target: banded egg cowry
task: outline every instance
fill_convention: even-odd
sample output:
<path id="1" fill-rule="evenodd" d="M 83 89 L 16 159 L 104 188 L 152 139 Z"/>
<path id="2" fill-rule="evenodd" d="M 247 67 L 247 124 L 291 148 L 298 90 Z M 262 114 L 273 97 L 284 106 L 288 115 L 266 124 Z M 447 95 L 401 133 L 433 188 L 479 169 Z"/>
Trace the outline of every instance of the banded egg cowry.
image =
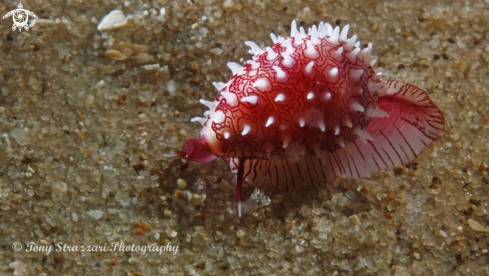
<path id="1" fill-rule="evenodd" d="M 256 188 L 287 190 L 329 181 L 342 175 L 354 179 L 389 168 L 410 163 L 418 157 L 422 151 L 441 136 L 444 131 L 444 116 L 425 91 L 413 85 L 394 80 L 381 81 L 382 69 L 373 67 L 378 57 L 371 55 L 372 47 L 371 43 L 362 49 L 356 35 L 348 38 L 348 24 L 341 30 L 323 22 L 310 28 L 307 33 L 293 21 L 291 27 L 291 35 L 287 39 L 271 34 L 274 45 L 263 49 L 253 42 L 245 42 L 251 49 L 252 58 L 243 65 L 232 62 L 227 63 L 233 74 L 227 83 L 213 83 L 219 92 L 214 101 L 199 100 L 210 109 L 200 118 L 193 118 L 192 121 L 202 123 L 200 138 L 186 141 L 183 152 L 165 156 L 185 156 L 190 160 L 198 162 L 209 162 L 218 157 L 225 158 L 232 170 L 237 171 L 238 214 L 241 218 L 241 187 L 243 183 Z"/>

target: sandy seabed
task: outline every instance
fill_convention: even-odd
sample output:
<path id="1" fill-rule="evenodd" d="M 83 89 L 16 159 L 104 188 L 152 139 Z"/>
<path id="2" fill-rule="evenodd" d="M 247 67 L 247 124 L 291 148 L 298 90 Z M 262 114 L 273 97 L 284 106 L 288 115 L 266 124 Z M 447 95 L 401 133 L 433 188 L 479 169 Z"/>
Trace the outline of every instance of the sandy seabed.
<path id="1" fill-rule="evenodd" d="M 0 19 L 0 202 L 0 275 L 487 275 L 489 271 L 487 228 L 489 205 L 489 106 L 487 69 L 489 60 L 488 3 L 483 1 L 219 1 L 80 1 L 22 1 L 25 8 L 41 18 L 27 31 L 12 31 L 12 18 Z M 250 40 L 263 47 L 271 44 L 270 33 L 288 37 L 293 19 L 306 28 L 323 21 L 340 26 L 350 25 L 350 35 L 358 34 L 360 41 L 373 43 L 373 54 L 380 58 L 375 66 L 385 68 L 383 79 L 397 79 L 424 88 L 445 115 L 446 131 L 440 139 L 423 152 L 415 164 L 382 172 L 360 180 L 338 179 L 321 187 L 275 194 L 244 187 L 244 217 L 239 219 L 236 212 L 235 177 L 222 159 L 202 165 L 177 158 L 164 158 L 162 154 L 180 151 L 186 138 L 198 137 L 200 126 L 189 119 L 200 115 L 207 109 L 197 101 L 201 98 L 211 100 L 218 94 L 211 82 L 226 82 L 232 72 L 225 66 L 228 61 L 243 63 L 251 57 L 244 42 Z M 117 29 L 110 24 L 98 30 L 103 17 L 114 10 L 120 10 Z M 17 8 L 18 2 L 2 1 L 0 7 L 1 16 Z"/>

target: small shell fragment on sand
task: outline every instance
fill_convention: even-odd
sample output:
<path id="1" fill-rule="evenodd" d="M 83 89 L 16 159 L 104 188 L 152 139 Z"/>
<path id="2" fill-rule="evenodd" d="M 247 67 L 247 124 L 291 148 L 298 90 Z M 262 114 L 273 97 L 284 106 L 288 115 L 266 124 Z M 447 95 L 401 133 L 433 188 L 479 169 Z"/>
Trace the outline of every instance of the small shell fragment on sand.
<path id="1" fill-rule="evenodd" d="M 139 64 L 145 64 L 150 62 L 154 60 L 154 58 L 146 53 L 141 53 L 139 54 L 134 56 L 134 60 Z"/>
<path id="2" fill-rule="evenodd" d="M 115 60 L 125 60 L 131 56 L 135 56 L 140 54 L 145 48 L 144 46 L 136 44 L 122 43 L 121 43 L 113 47 L 116 49 L 107 50 L 104 55 L 108 58 Z"/>
<path id="3" fill-rule="evenodd" d="M 177 184 L 180 189 L 185 189 L 187 186 L 187 184 L 185 180 L 179 178 L 177 181 Z"/>
<path id="4" fill-rule="evenodd" d="M 22 261 L 16 259 L 15 261 L 10 263 L 9 266 L 12 269 L 14 269 L 13 275 L 28 275 L 29 269 L 28 265 Z"/>
<path id="5" fill-rule="evenodd" d="M 130 57 L 124 54 L 119 51 L 115 50 L 108 50 L 105 52 L 105 56 L 108 58 L 115 60 L 124 60 Z"/>
<path id="6" fill-rule="evenodd" d="M 24 146 L 32 143 L 32 141 L 28 135 L 26 130 L 22 128 L 15 128 L 10 131 L 11 136 L 22 146 Z"/>
<path id="7" fill-rule="evenodd" d="M 349 221 L 355 225 L 361 225 L 361 223 L 357 215 L 353 214 L 355 215 L 353 215 L 349 217 L 348 218 Z"/>
<path id="8" fill-rule="evenodd" d="M 479 223 L 478 222 L 471 219 L 468 219 L 467 222 L 470 228 L 475 231 L 478 232 L 489 233 L 489 229 L 488 229 L 484 227 Z"/>
<path id="9" fill-rule="evenodd" d="M 160 65 L 158 64 L 148 64 L 150 65 L 145 65 L 140 67 L 144 69 L 144 70 L 149 72 L 154 71 L 158 71 L 160 69 Z"/>
<path id="10" fill-rule="evenodd" d="M 137 44 L 123 43 L 118 43 L 114 48 L 119 51 L 125 54 L 130 56 L 135 55 L 137 55 L 143 51 L 144 51 L 145 47 L 141 45 Z"/>
<path id="11" fill-rule="evenodd" d="M 29 27 L 42 27 L 52 25 L 56 23 L 52 20 L 48 19 L 34 19 L 30 22 Z"/>
<path id="12" fill-rule="evenodd" d="M 103 18 L 97 28 L 100 31 L 108 31 L 113 30 L 124 27 L 128 24 L 128 22 L 125 15 L 119 10 L 113 10 L 107 15 Z"/>
<path id="13" fill-rule="evenodd" d="M 221 55 L 224 51 L 221 49 L 216 47 L 216 48 L 211 49 L 210 52 L 215 55 L 217 56 Z"/>
<path id="14" fill-rule="evenodd" d="M 91 210 L 87 212 L 87 215 L 91 216 L 93 219 L 98 220 L 104 215 L 104 212 L 100 210 Z"/>

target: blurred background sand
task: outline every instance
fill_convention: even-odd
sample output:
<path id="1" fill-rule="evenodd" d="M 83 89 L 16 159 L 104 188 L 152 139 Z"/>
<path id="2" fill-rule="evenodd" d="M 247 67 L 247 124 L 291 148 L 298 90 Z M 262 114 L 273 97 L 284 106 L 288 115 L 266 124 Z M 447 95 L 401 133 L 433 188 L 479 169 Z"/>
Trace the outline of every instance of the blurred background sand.
<path id="1" fill-rule="evenodd" d="M 24 8 L 33 12 L 40 18 L 29 31 L 12 31 L 12 18 L 0 19 L 0 136 L 0 174 L 0 275 L 487 275 L 489 267 L 486 231 L 488 206 L 489 118 L 487 63 L 489 59 L 488 3 L 481 1 L 211 1 L 37 1 L 22 1 Z M 222 159 L 206 164 L 163 158 L 163 154 L 180 151 L 186 139 L 198 136 L 200 125 L 189 120 L 207 110 L 197 101 L 201 98 L 211 100 L 218 94 L 211 82 L 228 80 L 232 72 L 225 66 L 228 61 L 243 63 L 251 57 L 244 42 L 251 40 L 263 47 L 271 45 L 270 32 L 287 37 L 293 19 L 306 28 L 323 21 L 340 26 L 350 25 L 350 35 L 357 34 L 362 43 L 372 42 L 374 55 L 379 57 L 376 67 L 385 67 L 384 79 L 397 79 L 424 88 L 445 115 L 446 131 L 441 139 L 423 152 L 416 164 L 383 172 L 361 180 L 339 179 L 322 187 L 279 194 L 244 188 L 244 216 L 240 220 L 236 215 L 235 177 Z M 26 252 L 28 242 L 41 246 L 54 246 L 58 244 L 108 246 L 103 252 Z M 110 251 L 113 242 L 139 246 L 178 246 L 178 252 L 132 252 Z M 97 29 L 103 17 L 115 10 L 120 10 L 117 21 Z M 2 1 L 0 5 L 0 16 L 17 8 L 18 1 Z M 18 252 L 14 252 L 15 241 L 24 247 Z"/>

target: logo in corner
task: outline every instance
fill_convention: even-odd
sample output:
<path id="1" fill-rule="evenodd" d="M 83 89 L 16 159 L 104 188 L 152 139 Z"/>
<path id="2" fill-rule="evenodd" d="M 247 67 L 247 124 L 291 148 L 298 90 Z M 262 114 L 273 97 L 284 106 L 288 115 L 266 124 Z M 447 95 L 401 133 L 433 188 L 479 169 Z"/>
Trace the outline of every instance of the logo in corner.
<path id="1" fill-rule="evenodd" d="M 3 15 L 3 19 L 7 18 L 11 16 L 13 17 L 13 23 L 12 30 L 14 31 L 18 28 L 21 32 L 23 27 L 27 32 L 29 30 L 29 26 L 27 24 L 29 17 L 30 16 L 34 18 L 39 18 L 35 14 L 28 10 L 23 9 L 23 5 L 19 2 L 18 8 L 9 12 L 4 16 Z"/>

